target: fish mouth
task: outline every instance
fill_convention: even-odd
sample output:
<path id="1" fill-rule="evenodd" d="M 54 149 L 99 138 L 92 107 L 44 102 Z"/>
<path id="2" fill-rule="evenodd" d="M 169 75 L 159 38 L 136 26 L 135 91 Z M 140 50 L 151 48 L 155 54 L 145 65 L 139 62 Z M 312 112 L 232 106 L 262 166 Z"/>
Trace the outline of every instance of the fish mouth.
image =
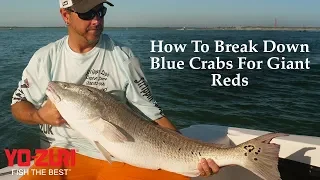
<path id="1" fill-rule="evenodd" d="M 47 95 L 50 100 L 57 103 L 61 101 L 61 99 L 58 95 L 54 89 L 52 84 L 50 82 L 47 87 L 46 92 Z"/>

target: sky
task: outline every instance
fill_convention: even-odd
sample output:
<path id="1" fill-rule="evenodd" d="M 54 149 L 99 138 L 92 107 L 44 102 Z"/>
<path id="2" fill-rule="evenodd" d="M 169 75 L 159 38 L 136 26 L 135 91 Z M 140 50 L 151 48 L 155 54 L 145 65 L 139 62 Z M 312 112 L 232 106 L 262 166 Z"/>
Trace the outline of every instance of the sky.
<path id="1" fill-rule="evenodd" d="M 141 0 L 137 1 L 129 0 L 110 0 L 115 6 L 109 8 L 105 20 L 105 27 L 206 27 L 229 26 L 274 26 L 276 18 L 278 26 L 320 27 L 320 0 L 162 0 L 158 1 L 152 0 Z M 1 0 L 0 13 L 0 26 L 42 27 L 51 26 L 63 26 L 64 24 L 59 12 L 59 5 L 58 0 Z"/>

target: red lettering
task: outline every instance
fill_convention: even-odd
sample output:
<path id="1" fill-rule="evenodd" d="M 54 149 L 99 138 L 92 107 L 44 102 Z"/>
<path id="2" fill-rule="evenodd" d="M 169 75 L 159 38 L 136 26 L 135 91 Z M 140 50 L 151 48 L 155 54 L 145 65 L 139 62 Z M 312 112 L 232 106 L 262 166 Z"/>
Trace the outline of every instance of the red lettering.
<path id="1" fill-rule="evenodd" d="M 56 150 L 52 149 L 37 149 L 36 152 L 37 155 L 39 155 L 38 159 L 35 160 L 35 165 L 40 166 L 51 166 L 58 167 L 75 166 L 75 158 L 76 152 L 75 150 L 59 149 Z M 44 160 L 46 159 L 47 161 L 45 162 Z M 47 156 L 48 154 L 48 158 Z"/>
<path id="2" fill-rule="evenodd" d="M 14 164 L 14 159 L 16 155 L 17 151 L 17 149 L 13 149 L 11 154 L 9 149 L 4 149 L 8 162 L 8 166 L 13 166 Z"/>
<path id="3" fill-rule="evenodd" d="M 36 149 L 35 152 L 37 155 L 37 159 L 35 159 L 34 164 L 37 166 L 51 166 L 60 167 L 75 166 L 75 158 L 76 152 L 74 149 L 70 150 L 66 149 L 56 149 L 58 150 L 50 149 Z M 17 156 L 17 162 L 18 166 L 30 166 L 31 158 L 33 158 L 31 155 L 31 151 L 28 149 L 13 149 L 11 153 L 9 149 L 4 149 L 5 153 L 8 160 L 8 166 L 13 166 L 14 164 L 15 157 Z M 23 156 L 25 156 L 25 161 L 23 160 Z"/>
<path id="4" fill-rule="evenodd" d="M 60 156 L 60 152 L 61 150 L 64 151 L 64 149 L 58 149 L 58 151 L 56 155 L 55 155 L 53 150 L 51 149 L 49 149 L 49 158 L 50 166 L 52 166 L 61 167 L 62 165 L 62 157 Z"/>
<path id="5" fill-rule="evenodd" d="M 31 151 L 28 149 L 13 149 L 11 154 L 10 151 L 10 150 L 6 149 L 4 150 L 8 161 L 8 166 L 13 166 L 14 164 L 14 160 L 17 155 L 17 162 L 18 166 L 30 166 L 31 156 Z M 24 154 L 26 158 L 24 162 L 23 158 Z"/>
<path id="6" fill-rule="evenodd" d="M 48 162 L 44 162 L 44 160 L 48 153 L 48 150 L 46 149 L 36 149 L 35 152 L 37 155 L 37 159 L 35 159 L 34 164 L 37 166 L 48 166 Z"/>
<path id="7" fill-rule="evenodd" d="M 19 149 L 18 152 L 18 163 L 16 163 L 20 166 L 30 166 L 31 156 L 31 151 L 28 149 Z M 26 161 L 23 161 L 23 155 L 26 155 Z"/>
<path id="8" fill-rule="evenodd" d="M 73 149 L 69 150 L 65 150 L 61 152 L 62 156 L 61 159 L 63 159 L 63 165 L 66 166 L 75 166 L 75 159 L 76 151 Z"/>
<path id="9" fill-rule="evenodd" d="M 20 166 L 30 166 L 31 156 L 31 151 L 28 149 L 19 149 L 18 152 L 18 160 L 17 164 Z M 26 159 L 27 160 L 23 161 L 23 155 L 27 156 L 26 157 Z"/>

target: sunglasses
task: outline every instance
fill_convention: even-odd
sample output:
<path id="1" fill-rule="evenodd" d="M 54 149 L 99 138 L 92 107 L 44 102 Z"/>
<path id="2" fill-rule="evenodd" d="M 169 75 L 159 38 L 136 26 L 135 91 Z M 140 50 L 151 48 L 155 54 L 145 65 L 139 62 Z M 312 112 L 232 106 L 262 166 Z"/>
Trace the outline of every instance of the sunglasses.
<path id="1" fill-rule="evenodd" d="M 83 20 L 90 20 L 95 19 L 93 18 L 97 15 L 99 18 L 103 18 L 105 15 L 107 11 L 107 8 L 105 7 L 103 7 L 101 8 L 96 11 L 95 11 L 91 9 L 90 11 L 84 13 L 80 13 L 73 11 L 75 10 L 69 9 L 68 10 L 70 11 L 78 14 L 78 17 Z"/>

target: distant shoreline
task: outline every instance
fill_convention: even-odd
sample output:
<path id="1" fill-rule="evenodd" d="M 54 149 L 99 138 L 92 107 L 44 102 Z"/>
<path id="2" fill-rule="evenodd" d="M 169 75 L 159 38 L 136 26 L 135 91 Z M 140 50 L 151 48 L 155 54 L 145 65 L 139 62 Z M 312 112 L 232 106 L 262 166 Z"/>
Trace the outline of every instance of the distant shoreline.
<path id="1" fill-rule="evenodd" d="M 320 27 L 272 27 L 254 26 L 239 26 L 235 27 L 105 27 L 105 29 L 153 29 L 163 29 L 182 30 L 253 30 L 280 31 L 320 31 Z M 0 29 L 7 29 L 14 30 L 12 29 L 32 28 L 67 28 L 65 27 L 60 26 L 62 27 L 56 26 L 58 27 L 27 27 L 9 26 L 0 26 Z"/>

